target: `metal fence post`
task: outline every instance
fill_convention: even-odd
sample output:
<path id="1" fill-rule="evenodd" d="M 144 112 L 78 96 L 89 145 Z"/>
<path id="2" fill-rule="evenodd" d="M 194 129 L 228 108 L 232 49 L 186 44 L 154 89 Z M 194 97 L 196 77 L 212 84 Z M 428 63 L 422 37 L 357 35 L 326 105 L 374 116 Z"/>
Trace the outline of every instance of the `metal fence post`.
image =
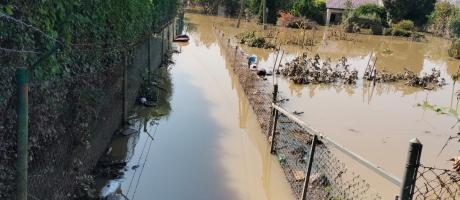
<path id="1" fill-rule="evenodd" d="M 417 138 L 415 138 L 410 141 L 406 167 L 405 172 L 403 178 L 401 190 L 400 197 L 401 200 L 411 200 L 413 197 L 417 174 L 418 172 L 418 168 L 420 164 L 420 159 L 423 145 L 420 142 Z"/>
<path id="2" fill-rule="evenodd" d="M 152 60 L 151 62 L 152 56 L 152 52 L 151 48 L 152 42 L 152 38 L 151 40 L 152 36 L 150 34 L 149 36 L 149 46 L 147 50 L 149 55 L 148 56 L 147 64 L 149 69 L 148 68 L 149 72 L 148 75 L 149 77 L 147 79 L 149 83 L 147 84 L 151 84 L 152 82 L 151 78 L 152 76 Z"/>
<path id="3" fill-rule="evenodd" d="M 314 156 L 316 147 L 317 139 L 317 135 L 313 135 L 313 141 L 312 139 L 311 149 L 309 157 L 308 166 L 305 178 L 303 187 L 301 200 L 305 200 L 307 199 L 308 187 L 311 173 L 313 161 L 314 161 Z"/>
<path id="4" fill-rule="evenodd" d="M 128 81 L 128 72 L 127 68 L 128 64 L 128 57 L 129 53 L 127 52 L 125 52 L 124 62 L 123 71 L 123 90 L 122 110 L 122 124 L 125 125 L 127 121 L 128 117 L 127 104 L 127 99 Z"/>
<path id="5" fill-rule="evenodd" d="M 161 43 L 161 63 L 165 62 L 164 61 L 164 57 L 163 59 L 164 55 L 164 29 L 162 29 L 161 34 L 161 41 L 160 39 Z"/>
<path id="6" fill-rule="evenodd" d="M 276 84 L 274 85 L 273 96 L 273 100 L 272 98 L 273 103 L 275 103 L 276 105 L 278 90 L 278 84 Z"/>
<path id="7" fill-rule="evenodd" d="M 18 115 L 17 150 L 17 192 L 17 200 L 27 200 L 27 196 L 28 192 L 27 190 L 28 180 L 28 119 L 29 121 L 28 112 L 28 95 L 29 91 L 28 78 L 28 69 L 23 67 L 21 68 L 17 68 L 16 73 L 17 82 L 18 86 Z"/>
<path id="8" fill-rule="evenodd" d="M 278 110 L 274 108 L 272 109 L 274 110 L 273 113 L 274 113 L 273 116 L 273 123 L 271 131 L 271 138 L 272 138 L 271 140 L 270 151 L 273 155 L 274 151 L 274 148 L 276 133 L 278 117 Z"/>

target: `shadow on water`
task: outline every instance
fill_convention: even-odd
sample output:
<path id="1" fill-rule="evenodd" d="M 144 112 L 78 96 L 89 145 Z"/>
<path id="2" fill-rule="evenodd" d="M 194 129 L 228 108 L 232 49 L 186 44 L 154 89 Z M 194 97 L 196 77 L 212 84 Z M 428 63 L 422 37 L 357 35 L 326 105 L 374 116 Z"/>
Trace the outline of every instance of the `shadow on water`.
<path id="1" fill-rule="evenodd" d="M 173 69 L 173 74 L 172 82 L 175 88 L 171 102 L 172 112 L 168 114 L 168 102 L 160 103 L 158 107 L 153 109 L 147 108 L 138 109 L 137 113 L 140 118 L 135 123 L 132 128 L 138 129 L 139 133 L 131 136 L 115 137 L 112 143 L 112 157 L 118 159 L 125 159 L 126 165 L 123 170 L 124 174 L 120 180 L 121 184 L 117 192 L 131 199 L 149 199 L 153 198 L 164 199 L 238 199 L 233 191 L 225 185 L 227 177 L 217 161 L 222 154 L 217 151 L 216 142 L 221 137 L 218 133 L 225 132 L 210 115 L 212 103 L 206 100 L 200 90 L 190 82 L 191 77 L 184 73 L 174 71 L 181 71 Z"/>

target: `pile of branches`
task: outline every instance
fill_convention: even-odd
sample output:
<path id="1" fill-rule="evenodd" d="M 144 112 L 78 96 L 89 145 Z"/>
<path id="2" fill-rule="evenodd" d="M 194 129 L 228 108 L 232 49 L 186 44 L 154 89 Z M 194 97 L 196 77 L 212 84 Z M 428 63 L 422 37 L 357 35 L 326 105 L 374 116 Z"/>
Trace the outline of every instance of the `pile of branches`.
<path id="1" fill-rule="evenodd" d="M 330 59 L 322 61 L 319 55 L 315 55 L 315 57 L 308 57 L 305 53 L 290 62 L 286 63 L 280 71 L 283 76 L 287 77 L 295 83 L 300 84 L 338 83 L 351 84 L 355 84 L 358 79 L 358 71 L 355 69 L 351 69 L 349 64 L 347 64 L 347 58 L 342 57 L 336 65 L 333 65 Z M 368 66 L 365 70 L 363 80 L 383 83 L 388 82 L 406 81 L 405 84 L 409 86 L 422 88 L 431 90 L 442 86 L 446 84 L 445 78 L 441 78 L 440 70 L 433 68 L 431 72 L 418 75 L 412 71 L 405 69 L 404 72 L 396 73 L 391 73 L 384 70 L 377 70 L 375 66 Z"/>
<path id="2" fill-rule="evenodd" d="M 397 73 L 393 74 L 388 72 L 384 70 L 379 71 L 374 68 L 368 67 L 365 72 L 363 78 L 365 80 L 383 83 L 388 82 L 407 81 L 404 83 L 409 86 L 422 88 L 431 90 L 442 86 L 446 84 L 445 78 L 441 78 L 440 70 L 433 68 L 430 73 L 425 73 L 422 75 L 418 75 L 412 71 L 404 68 L 404 72 Z"/>
<path id="3" fill-rule="evenodd" d="M 358 71 L 354 69 L 350 69 L 349 64 L 347 64 L 347 59 L 343 56 L 339 61 L 334 67 L 329 59 L 321 63 L 320 61 L 321 59 L 319 55 L 315 55 L 315 58 L 309 58 L 306 53 L 296 58 L 292 61 L 285 64 L 284 68 L 281 70 L 281 74 L 285 76 L 290 78 L 294 83 L 299 84 L 311 84 L 328 83 L 332 83 L 339 82 L 347 84 L 355 84 L 358 79 Z"/>

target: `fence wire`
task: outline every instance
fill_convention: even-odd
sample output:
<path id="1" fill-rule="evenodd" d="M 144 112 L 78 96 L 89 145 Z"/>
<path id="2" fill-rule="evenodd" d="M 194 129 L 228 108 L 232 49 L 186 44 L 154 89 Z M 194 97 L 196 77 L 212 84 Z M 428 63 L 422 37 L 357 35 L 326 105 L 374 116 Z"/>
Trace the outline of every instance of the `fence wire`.
<path id="1" fill-rule="evenodd" d="M 248 55 L 237 45 L 221 31 L 214 27 L 220 43 L 223 52 L 223 56 L 228 57 L 231 63 L 232 68 L 237 77 L 240 84 L 249 101 L 251 106 L 256 114 L 259 123 L 264 133 L 267 134 L 269 129 L 271 125 L 270 123 L 272 96 L 271 85 L 269 81 L 258 76 L 252 71 L 249 69 L 247 61 Z"/>
<path id="2" fill-rule="evenodd" d="M 306 131 L 301 125 L 296 123 L 283 114 L 279 114 L 276 132 L 272 139 L 269 134 L 273 125 L 272 123 L 273 113 L 272 108 L 273 96 L 271 78 L 266 79 L 258 76 L 256 73 L 250 70 L 247 61 L 248 56 L 231 37 L 225 35 L 225 33 L 214 26 L 214 30 L 218 36 L 219 43 L 225 57 L 230 57 L 232 69 L 236 75 L 256 115 L 263 132 L 270 140 L 274 140 L 274 152 L 281 165 L 295 195 L 300 198 L 302 195 L 303 187 L 308 161 L 313 136 Z M 372 189 L 366 181 L 357 174 L 347 169 L 345 164 L 336 157 L 324 144 L 318 145 L 314 157 L 313 168 L 310 180 L 310 185 L 308 189 L 307 199 L 382 199 L 380 195 Z"/>
<path id="3" fill-rule="evenodd" d="M 451 200 L 460 199 L 460 173 L 452 170 L 434 168 L 432 167 L 427 167 L 423 165 L 419 167 L 419 171 L 417 177 L 414 191 L 414 195 L 413 200 Z"/>
<path id="4" fill-rule="evenodd" d="M 382 197 L 358 174 L 347 168 L 346 164 L 339 159 L 330 149 L 328 146 L 319 140 L 314 155 L 312 169 L 307 196 L 307 199 L 382 199 Z M 275 152 L 284 170 L 286 176 L 292 187 L 295 194 L 301 198 L 303 188 L 304 180 L 308 163 L 308 158 L 311 152 L 312 136 L 303 127 L 281 113 L 278 121 L 276 134 L 274 138 L 275 144 Z"/>

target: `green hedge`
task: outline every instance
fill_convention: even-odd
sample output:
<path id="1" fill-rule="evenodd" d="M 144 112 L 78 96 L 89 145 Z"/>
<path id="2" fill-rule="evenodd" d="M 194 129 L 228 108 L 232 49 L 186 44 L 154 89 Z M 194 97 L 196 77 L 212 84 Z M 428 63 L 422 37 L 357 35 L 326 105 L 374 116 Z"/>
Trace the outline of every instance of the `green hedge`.
<path id="1" fill-rule="evenodd" d="M 56 0 L 52 1 L 7 1 L 0 4 L 0 12 L 6 16 L 0 22 L 0 47 L 11 49 L 32 49 L 42 54 L 18 53 L 0 53 L 0 65 L 13 67 L 18 66 L 29 66 L 36 61 L 45 53 L 57 45 L 56 40 L 60 41 L 60 48 L 57 54 L 53 54 L 33 69 L 34 77 L 44 79 L 59 75 L 64 75 L 73 71 L 79 71 L 84 67 L 91 66 L 91 70 L 110 61 L 116 61 L 126 46 L 167 21 L 175 15 L 178 7 L 178 0 L 95 0 L 91 1 L 79 0 Z M 29 24 L 35 28 L 28 28 L 19 23 Z"/>
<path id="2" fill-rule="evenodd" d="M 356 27 L 367 29 L 371 29 L 372 34 L 377 35 L 381 35 L 383 32 L 383 26 L 379 17 L 375 15 L 359 15 L 355 13 L 354 12 L 351 16 L 344 20 L 343 24 L 342 24 L 345 29 L 346 32 L 355 32 L 359 31 Z"/>

